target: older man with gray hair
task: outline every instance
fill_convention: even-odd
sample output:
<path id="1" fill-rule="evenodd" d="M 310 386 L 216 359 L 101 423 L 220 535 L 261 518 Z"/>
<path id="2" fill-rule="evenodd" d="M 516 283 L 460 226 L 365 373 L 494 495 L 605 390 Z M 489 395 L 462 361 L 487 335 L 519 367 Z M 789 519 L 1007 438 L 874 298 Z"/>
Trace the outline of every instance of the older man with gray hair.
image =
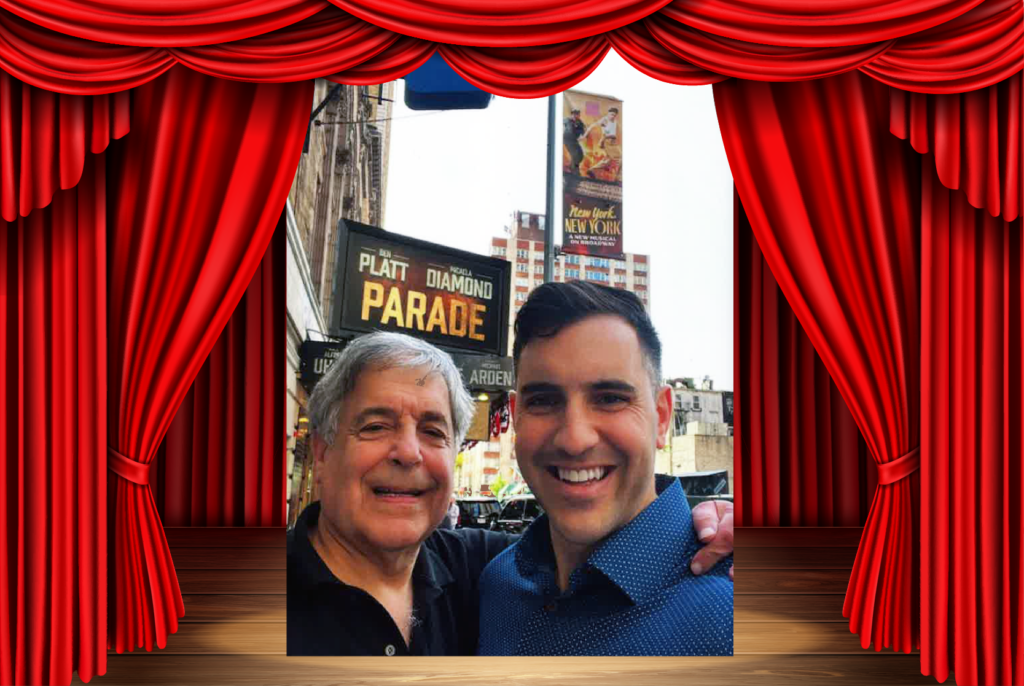
<path id="1" fill-rule="evenodd" d="M 487 563 L 517 538 L 477 529 L 438 530 L 451 496 L 454 459 L 470 424 L 475 406 L 450 356 L 430 344 L 402 334 L 378 332 L 351 341 L 314 390 L 309 402 L 312 446 L 322 498 L 305 509 L 288 535 L 287 651 L 289 655 L 474 655 L 478 641 L 479 575 Z M 718 523 L 713 509 L 708 509 L 698 528 Z"/>

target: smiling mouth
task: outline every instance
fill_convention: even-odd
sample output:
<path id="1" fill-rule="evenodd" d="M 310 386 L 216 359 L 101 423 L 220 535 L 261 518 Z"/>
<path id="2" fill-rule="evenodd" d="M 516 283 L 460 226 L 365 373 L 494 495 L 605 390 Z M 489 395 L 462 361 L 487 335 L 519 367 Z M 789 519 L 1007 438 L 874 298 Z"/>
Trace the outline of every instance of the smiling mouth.
<path id="1" fill-rule="evenodd" d="M 383 487 L 373 488 L 374 495 L 385 497 L 418 497 L 427 491 L 420 489 L 398 489 Z"/>
<path id="2" fill-rule="evenodd" d="M 606 466 L 583 469 L 575 469 L 552 466 L 547 468 L 550 474 L 564 483 L 571 484 L 586 484 L 599 482 L 606 478 L 616 467 L 606 467 Z"/>

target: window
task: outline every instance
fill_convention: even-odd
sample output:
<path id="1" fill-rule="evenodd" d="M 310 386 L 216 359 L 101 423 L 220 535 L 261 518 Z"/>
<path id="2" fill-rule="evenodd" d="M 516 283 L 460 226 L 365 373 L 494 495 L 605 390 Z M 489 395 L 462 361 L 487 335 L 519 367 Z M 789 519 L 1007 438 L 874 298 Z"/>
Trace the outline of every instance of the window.
<path id="1" fill-rule="evenodd" d="M 647 284 L 646 277 L 641 277 L 639 276 L 635 277 L 635 284 L 645 285 Z"/>
<path id="2" fill-rule="evenodd" d="M 517 262 L 516 267 L 517 272 L 528 273 L 528 265 L 523 262 Z"/>
<path id="3" fill-rule="evenodd" d="M 641 272 L 647 272 L 647 264 L 643 262 L 634 262 L 634 271 Z"/>
<path id="4" fill-rule="evenodd" d="M 576 269 L 565 269 L 565 279 L 580 279 L 580 270 Z"/>
<path id="5" fill-rule="evenodd" d="M 492 249 L 492 255 L 498 257 L 504 257 L 506 254 L 506 250 L 504 247 L 500 247 L 494 246 Z"/>
<path id="6" fill-rule="evenodd" d="M 622 274 L 616 274 L 614 277 L 614 281 L 617 283 L 626 283 L 626 275 Z"/>
<path id="7" fill-rule="evenodd" d="M 587 270 L 586 273 L 586 278 L 589 280 L 601 282 L 607 282 L 609 279 L 609 275 L 606 273 Z"/>
<path id="8" fill-rule="evenodd" d="M 594 267 L 609 268 L 609 260 L 605 258 L 600 258 L 592 257 L 588 259 L 589 265 Z"/>
<path id="9" fill-rule="evenodd" d="M 576 255 L 566 255 L 565 260 L 567 264 L 580 265 L 580 256 Z"/>
<path id="10" fill-rule="evenodd" d="M 528 260 L 529 258 L 529 250 L 520 248 L 521 249 L 517 249 L 517 257 L 521 259 Z"/>
<path id="11" fill-rule="evenodd" d="M 537 274 L 543 274 L 544 270 L 544 265 L 542 264 L 535 264 L 534 267 L 534 272 Z"/>
<path id="12" fill-rule="evenodd" d="M 519 286 L 525 287 L 529 287 L 529 279 L 523 278 L 517 278 L 516 281 L 516 285 Z"/>
<path id="13" fill-rule="evenodd" d="M 701 411 L 700 397 L 694 394 L 693 399 L 692 407 L 693 411 Z"/>
<path id="14" fill-rule="evenodd" d="M 516 294 L 516 298 L 517 302 L 525 302 L 528 296 L 528 293 L 524 292 L 517 292 Z"/>

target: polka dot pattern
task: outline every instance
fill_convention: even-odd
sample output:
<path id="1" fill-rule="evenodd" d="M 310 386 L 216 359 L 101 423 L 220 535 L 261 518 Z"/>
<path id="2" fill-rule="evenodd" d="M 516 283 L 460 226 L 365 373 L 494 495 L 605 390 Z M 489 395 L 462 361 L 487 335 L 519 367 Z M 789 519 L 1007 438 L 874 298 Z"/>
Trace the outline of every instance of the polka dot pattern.
<path id="1" fill-rule="evenodd" d="M 605 540 L 570 577 L 569 588 L 563 594 L 557 586 L 554 560 L 546 514 L 535 522 L 518 543 L 499 554 L 481 574 L 480 655 L 638 656 L 657 655 L 731 655 L 733 651 L 733 584 L 728 578 L 729 558 L 699 577 L 689 571 L 689 562 L 701 546 L 693 530 L 691 512 L 679 481 L 659 479 L 659 497 L 629 524 Z"/>

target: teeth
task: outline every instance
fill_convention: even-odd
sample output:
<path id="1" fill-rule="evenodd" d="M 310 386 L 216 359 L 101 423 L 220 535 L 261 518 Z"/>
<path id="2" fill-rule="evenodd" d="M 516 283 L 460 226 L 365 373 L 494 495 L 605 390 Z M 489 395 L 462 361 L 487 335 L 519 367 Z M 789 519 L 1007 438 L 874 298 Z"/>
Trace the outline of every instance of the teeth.
<path id="1" fill-rule="evenodd" d="M 557 470 L 559 479 L 572 483 L 578 483 L 592 481 L 601 479 L 605 475 L 606 469 L 602 467 L 581 470 L 573 469 L 569 469 L 558 467 Z"/>

